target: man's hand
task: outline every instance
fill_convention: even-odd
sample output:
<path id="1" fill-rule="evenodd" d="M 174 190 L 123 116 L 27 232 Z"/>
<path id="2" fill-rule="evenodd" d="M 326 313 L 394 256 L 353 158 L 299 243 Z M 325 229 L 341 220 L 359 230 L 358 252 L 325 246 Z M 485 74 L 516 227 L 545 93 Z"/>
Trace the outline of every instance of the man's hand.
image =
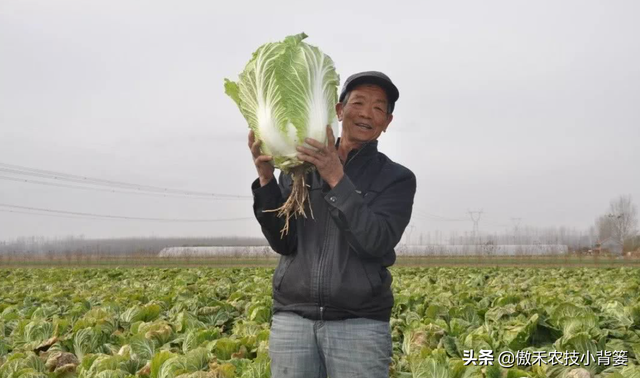
<path id="1" fill-rule="evenodd" d="M 344 175 L 343 167 L 339 157 L 338 152 L 335 146 L 335 138 L 331 128 L 328 124 L 327 129 L 327 137 L 328 143 L 326 147 L 318 141 L 307 137 L 304 141 L 318 150 L 315 150 L 301 146 L 297 147 L 299 154 L 297 155 L 298 159 L 315 165 L 322 178 L 331 188 L 335 187 Z"/>
<path id="2" fill-rule="evenodd" d="M 274 176 L 274 167 L 271 163 L 272 157 L 268 155 L 262 155 L 260 148 L 261 141 L 256 139 L 253 130 L 250 130 L 248 138 L 248 145 L 251 151 L 254 161 L 259 177 L 260 186 L 264 186 L 272 180 Z"/>

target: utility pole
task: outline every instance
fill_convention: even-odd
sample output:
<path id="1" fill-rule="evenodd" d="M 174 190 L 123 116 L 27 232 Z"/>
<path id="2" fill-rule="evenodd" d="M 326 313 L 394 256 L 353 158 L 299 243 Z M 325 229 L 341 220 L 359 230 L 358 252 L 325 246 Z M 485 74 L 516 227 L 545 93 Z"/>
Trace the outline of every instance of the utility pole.
<path id="1" fill-rule="evenodd" d="M 478 244 L 479 222 L 481 217 L 483 213 L 482 209 L 478 211 L 472 211 L 468 210 L 468 212 L 473 222 L 473 239 L 475 244 Z"/>

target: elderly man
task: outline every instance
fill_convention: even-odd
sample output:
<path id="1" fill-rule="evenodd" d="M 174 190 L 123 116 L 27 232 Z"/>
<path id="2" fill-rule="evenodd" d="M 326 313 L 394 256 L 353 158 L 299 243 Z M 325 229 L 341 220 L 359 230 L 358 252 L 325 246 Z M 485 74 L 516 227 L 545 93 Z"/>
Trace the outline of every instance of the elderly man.
<path id="1" fill-rule="evenodd" d="M 377 150 L 377 138 L 387 129 L 393 118 L 392 112 L 399 95 L 398 89 L 384 73 L 369 71 L 353 75 L 345 82 L 336 107 L 337 116 L 342 123 L 341 138 L 336 142 L 330 127 L 327 128 L 328 146 L 311 139 L 305 141 L 317 150 L 299 147 L 299 159 L 313 164 L 316 168 L 307 179 L 314 218 L 291 220 L 288 236 L 280 238 L 284 220 L 272 212 L 263 212 L 280 207 L 290 193 L 291 178 L 282 174 L 276 183 L 270 156 L 261 155 L 259 143 L 250 132 L 249 143 L 259 177 L 252 185 L 255 215 L 272 248 L 282 256 L 273 278 L 274 313 L 269 347 L 273 377 L 325 378 L 388 377 L 392 353 L 392 343 L 389 322 L 394 300 L 391 288 L 392 277 L 387 268 L 395 262 L 396 256 L 394 250 L 410 220 L 417 179 L 410 170 L 394 162 Z"/>

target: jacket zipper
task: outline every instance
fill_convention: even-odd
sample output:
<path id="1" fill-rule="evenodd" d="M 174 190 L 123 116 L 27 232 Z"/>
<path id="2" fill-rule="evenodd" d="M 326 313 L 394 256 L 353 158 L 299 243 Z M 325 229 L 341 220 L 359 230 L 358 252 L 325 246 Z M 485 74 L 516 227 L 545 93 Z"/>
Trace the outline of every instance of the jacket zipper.
<path id="1" fill-rule="evenodd" d="M 324 303 L 323 299 L 324 293 L 324 288 L 323 286 L 324 282 L 323 278 L 324 274 L 325 257 L 327 253 L 327 247 L 329 244 L 330 234 L 331 234 L 329 226 L 331 221 L 328 209 L 325 219 L 325 234 L 323 246 L 320 255 L 319 259 L 317 273 L 317 285 L 318 301 L 320 313 L 320 320 L 324 320 Z"/>
<path id="2" fill-rule="evenodd" d="M 333 235 L 332 230 L 329 226 L 331 221 L 331 215 L 328 209 L 325 220 L 325 234 L 324 241 L 319 260 L 318 267 L 317 286 L 318 300 L 320 315 L 319 317 L 322 322 L 324 319 L 324 303 L 323 299 L 324 295 L 323 279 L 324 275 L 325 256 L 327 253 L 327 246 L 330 245 L 329 241 Z M 344 165 L 345 173 L 346 175 L 346 168 L 364 148 L 366 144 L 349 159 L 348 158 Z"/>

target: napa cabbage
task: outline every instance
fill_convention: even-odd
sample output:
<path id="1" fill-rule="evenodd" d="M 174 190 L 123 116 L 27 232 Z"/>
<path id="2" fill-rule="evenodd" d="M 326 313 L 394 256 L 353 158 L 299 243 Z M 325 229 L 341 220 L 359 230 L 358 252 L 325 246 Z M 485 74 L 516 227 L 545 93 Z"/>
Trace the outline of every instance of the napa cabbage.
<path id="1" fill-rule="evenodd" d="M 307 35 L 302 33 L 284 38 L 284 42 L 266 43 L 257 49 L 236 83 L 225 78 L 225 92 L 235 101 L 248 124 L 262 142 L 263 153 L 273 156 L 276 167 L 288 173 L 292 168 L 303 164 L 296 157 L 296 147 L 302 143 L 307 136 L 322 142 L 326 142 L 326 125 L 337 126 L 334 107 L 337 101 L 337 88 L 339 81 L 332 59 L 317 48 L 303 42 Z"/>
<path id="2" fill-rule="evenodd" d="M 225 79 L 225 93 L 234 100 L 247 122 L 249 127 L 262 142 L 262 153 L 272 156 L 275 167 L 292 176 L 293 180 L 292 192 L 286 204 L 280 209 L 279 216 L 286 215 L 288 221 L 290 214 L 305 215 L 304 202 L 309 198 L 304 182 L 304 174 L 313 167 L 297 159 L 296 147 L 305 144 L 303 139 L 310 137 L 323 143 L 327 142 L 326 131 L 327 125 L 331 126 L 335 133 L 337 126 L 335 111 L 339 81 L 332 59 L 317 48 L 302 41 L 308 36 L 302 33 L 286 37 L 283 42 L 267 43 L 257 49 L 236 82 Z"/>

